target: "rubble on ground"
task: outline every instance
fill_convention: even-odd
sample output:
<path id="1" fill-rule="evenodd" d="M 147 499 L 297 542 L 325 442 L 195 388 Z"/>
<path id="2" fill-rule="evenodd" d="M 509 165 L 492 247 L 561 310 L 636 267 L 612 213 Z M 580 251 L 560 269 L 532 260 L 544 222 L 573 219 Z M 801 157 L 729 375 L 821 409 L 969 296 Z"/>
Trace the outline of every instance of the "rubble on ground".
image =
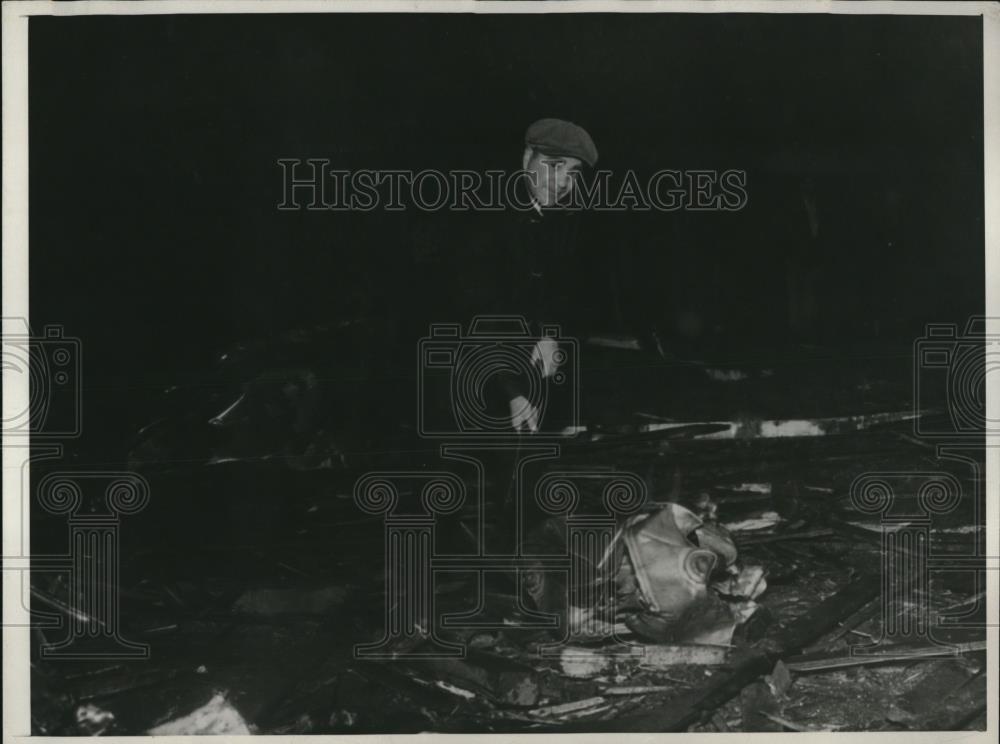
<path id="1" fill-rule="evenodd" d="M 359 658 L 354 645 L 379 642 L 387 619 L 384 526 L 381 517 L 358 510 L 350 494 L 358 474 L 348 456 L 331 467 L 321 465 L 331 452 L 276 470 L 258 456 L 274 443 L 254 440 L 228 462 L 219 439 L 186 465 L 146 469 L 158 499 L 122 531 L 122 634 L 153 649 L 147 661 L 58 661 L 32 656 L 33 732 L 46 735 L 99 734 L 685 731 L 861 731 L 983 728 L 985 707 L 984 596 L 974 571 L 937 571 L 895 612 L 929 611 L 933 632 L 903 641 L 883 636 L 891 622 L 880 599 L 885 520 L 852 502 L 852 484 L 860 472 L 901 473 L 895 493 L 911 507 L 920 499 L 921 473 L 944 470 L 981 499 L 981 471 L 927 449 L 904 418 L 872 415 L 906 408 L 894 394 L 866 401 L 857 417 L 796 416 L 827 423 L 807 436 L 769 436 L 767 427 L 740 424 L 740 436 L 710 436 L 748 418 L 682 415 L 684 404 L 589 426 L 538 472 L 599 464 L 643 476 L 649 500 L 639 512 L 621 521 L 597 576 L 613 591 L 588 593 L 542 571 L 508 572 L 479 587 L 474 572 L 458 570 L 435 577 L 434 605 L 439 616 L 480 610 L 481 627 L 431 630 L 398 640 L 383 659 Z M 970 497 L 927 528 L 934 556 L 962 556 L 982 533 L 979 507 Z M 441 551 L 472 554 L 477 534 L 475 504 L 465 503 L 438 536 Z M 69 586 L 56 572 L 32 576 L 37 609 L 67 615 Z M 730 392 L 743 385 L 784 385 L 780 368 L 767 374 L 727 375 L 705 381 Z M 565 519 L 541 521 L 526 538 L 565 553 Z M 414 652 L 439 642 L 462 645 L 463 656 L 416 658 Z M 549 611 L 566 623 L 557 629 L 523 626 L 528 614 Z M 204 406 L 236 432 L 240 408 Z M 66 627 L 35 630 L 39 642 L 57 643 Z M 255 390 L 255 415 L 268 410 L 263 381 Z M 286 417 L 285 424 L 315 433 L 326 427 Z M 144 456 L 179 439 L 148 438 Z M 612 597 L 604 606 L 573 602 L 581 596 Z M 301 390 L 277 387 L 284 401 L 308 389 Z M 293 454 L 306 456 L 307 440 L 299 438 Z M 781 423 L 781 411 L 754 418 Z M 670 410 L 678 420 L 664 423 L 660 410 Z M 636 410 L 618 398 L 616 410 Z M 911 525 L 901 517 L 890 528 Z"/>

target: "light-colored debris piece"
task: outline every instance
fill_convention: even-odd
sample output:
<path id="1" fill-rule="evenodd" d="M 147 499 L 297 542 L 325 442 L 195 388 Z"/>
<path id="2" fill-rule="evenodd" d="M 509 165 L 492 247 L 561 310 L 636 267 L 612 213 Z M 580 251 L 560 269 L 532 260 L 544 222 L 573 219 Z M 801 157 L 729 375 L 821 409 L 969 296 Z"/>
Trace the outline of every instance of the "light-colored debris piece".
<path id="1" fill-rule="evenodd" d="M 187 715 L 152 728 L 146 734 L 151 735 L 174 735 L 178 736 L 215 734 L 232 735 L 247 735 L 252 733 L 242 715 L 226 699 L 224 694 L 217 692 L 207 704 Z"/>
<path id="2" fill-rule="evenodd" d="M 604 697 L 598 696 L 561 704 L 548 706 L 533 709 L 529 712 L 534 715 L 547 718 L 558 717 L 562 717 L 568 714 L 575 714 L 596 712 L 595 709 L 602 707 L 606 702 Z"/>
<path id="3" fill-rule="evenodd" d="M 781 517 L 776 511 L 765 511 L 753 517 L 743 520 L 726 523 L 723 526 L 731 532 L 742 532 L 760 530 L 771 528 L 781 522 Z"/>
<path id="4" fill-rule="evenodd" d="M 762 494 L 770 494 L 772 491 L 772 483 L 742 483 L 739 485 L 731 488 L 730 490 L 738 492 L 746 492 Z"/>
<path id="5" fill-rule="evenodd" d="M 672 686 L 668 685 L 648 685 L 644 686 L 625 686 L 609 687 L 602 690 L 603 694 L 609 696 L 626 696 L 652 694 L 671 691 L 677 689 Z"/>
<path id="6" fill-rule="evenodd" d="M 593 678 L 609 671 L 616 663 L 638 666 L 648 669 L 659 670 L 685 665 L 704 666 L 719 665 L 725 663 L 730 646 L 723 644 L 648 644 L 634 647 L 630 653 L 612 652 L 603 652 L 599 649 L 569 646 L 565 647 L 560 654 L 560 669 L 564 675 L 576 678 Z"/>
<path id="7" fill-rule="evenodd" d="M 569 646 L 561 650 L 560 657 L 560 668 L 564 675 L 575 678 L 591 678 L 602 674 L 612 666 L 616 658 L 622 658 L 621 655 L 606 655 L 597 650 Z"/>
<path id="8" fill-rule="evenodd" d="M 75 715 L 78 726 L 88 734 L 94 736 L 102 734 L 105 731 L 114 723 L 115 718 L 114 714 L 110 711 L 102 709 L 92 703 L 88 703 L 77 708 Z"/>
<path id="9" fill-rule="evenodd" d="M 655 423 L 644 426 L 643 431 L 653 431 L 705 423 L 726 426 L 724 430 L 703 434 L 694 435 L 693 439 L 742 439 L 825 436 L 865 430 L 873 426 L 911 420 L 924 414 L 911 411 L 891 412 L 832 418 L 779 420 L 759 420 L 662 423 Z"/>
<path id="10" fill-rule="evenodd" d="M 446 691 L 468 700 L 476 699 L 476 694 L 475 693 L 444 681 L 442 680 L 437 680 L 433 683 L 438 687 Z"/>
<path id="11" fill-rule="evenodd" d="M 723 664 L 726 659 L 728 647 L 723 645 L 693 644 L 657 644 L 643 646 L 643 653 L 635 656 L 639 661 L 639 665 L 646 668 L 659 669 L 681 665 L 698 665 L 702 666 Z"/>

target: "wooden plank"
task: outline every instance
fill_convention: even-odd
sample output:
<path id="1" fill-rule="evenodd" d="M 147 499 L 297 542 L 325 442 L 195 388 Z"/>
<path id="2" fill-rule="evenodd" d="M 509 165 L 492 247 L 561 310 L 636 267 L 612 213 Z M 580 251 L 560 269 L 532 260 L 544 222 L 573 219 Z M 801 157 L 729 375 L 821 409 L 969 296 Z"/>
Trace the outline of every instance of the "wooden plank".
<path id="1" fill-rule="evenodd" d="M 800 673 L 901 661 L 906 661 L 937 657 L 948 657 L 958 654 L 969 653 L 986 650 L 986 641 L 975 641 L 948 646 L 938 645 L 929 645 L 921 647 L 896 647 L 888 645 L 881 649 L 874 649 L 865 655 L 838 652 L 832 654 L 814 655 L 786 659 L 785 663 L 789 670 Z"/>

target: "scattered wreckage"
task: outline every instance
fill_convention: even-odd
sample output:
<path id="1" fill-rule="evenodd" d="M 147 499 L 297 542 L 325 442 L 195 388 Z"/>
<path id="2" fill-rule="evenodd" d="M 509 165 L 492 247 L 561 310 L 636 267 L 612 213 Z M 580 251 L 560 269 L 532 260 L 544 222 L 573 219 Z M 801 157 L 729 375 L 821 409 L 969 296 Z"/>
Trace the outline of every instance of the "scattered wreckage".
<path id="1" fill-rule="evenodd" d="M 597 553 L 570 540 L 565 517 L 540 519 L 522 536 L 522 556 L 575 556 L 580 570 L 554 571 L 544 559 L 507 569 L 479 588 L 483 607 L 470 608 L 478 576 L 458 570 L 435 577 L 433 595 L 438 614 L 419 632 L 393 642 L 382 658 L 363 658 L 355 647 L 379 641 L 387 616 L 384 522 L 357 509 L 351 487 L 372 462 L 363 439 L 392 433 L 402 450 L 412 445 L 412 430 L 383 420 L 353 441 L 340 418 L 360 402 L 333 390 L 345 379 L 363 379 L 363 365 L 350 374 L 333 353 L 317 362 L 320 345 L 315 332 L 285 339 L 285 351 L 245 348 L 220 361 L 215 384 L 171 392 L 162 416 L 137 437 L 130 464 L 148 477 L 158 498 L 173 500 L 172 510 L 129 522 L 134 545 L 121 574 L 122 627 L 126 637 L 149 643 L 153 654 L 146 661 L 57 662 L 33 653 L 33 732 L 38 734 L 365 733 L 439 732 L 798 731 L 977 729 L 985 726 L 984 594 L 971 564 L 966 572 L 940 570 L 887 603 L 881 589 L 888 554 L 914 548 L 899 539 L 886 554 L 886 516 L 851 491 L 858 473 L 890 472 L 894 496 L 909 514 L 925 500 L 928 446 L 905 433 L 911 416 L 897 390 L 866 371 L 865 405 L 856 416 L 795 418 L 731 416 L 720 410 L 672 421 L 650 412 L 591 422 L 564 444 L 558 466 L 605 464 L 616 471 L 641 473 L 649 495 L 642 509 L 620 519 Z M 975 501 L 982 498 L 981 470 L 958 459 L 935 462 L 972 496 L 930 524 L 891 519 L 892 535 L 919 528 L 938 565 L 983 536 Z M 274 493 L 214 493 L 240 521 L 232 534 L 210 526 L 182 547 L 145 543 L 142 534 L 193 532 L 190 514 L 205 508 L 204 493 L 188 486 L 204 474 L 238 474 L 244 483 L 274 466 L 297 477 L 274 479 Z M 32 597 L 39 607 L 83 622 L 64 576 L 33 574 Z M 459 554 L 479 551 L 475 506 L 467 503 L 440 537 Z M 783 386 L 782 371 L 712 375 L 698 369 L 711 401 L 724 395 L 716 389 L 755 384 Z M 440 617 L 474 609 L 482 615 L 481 627 L 430 628 Z M 464 649 L 458 656 L 414 654 L 436 638 Z M 293 505 L 278 519 L 249 499 L 290 499 Z M 901 617 L 934 617 L 922 633 L 899 633 Z M 34 629 L 39 647 L 59 641 L 59 630 Z M 648 383 L 635 385 L 637 397 L 656 398 Z M 369 334 L 362 326 L 325 332 Z M 548 627 L 527 621 L 556 617 Z"/>

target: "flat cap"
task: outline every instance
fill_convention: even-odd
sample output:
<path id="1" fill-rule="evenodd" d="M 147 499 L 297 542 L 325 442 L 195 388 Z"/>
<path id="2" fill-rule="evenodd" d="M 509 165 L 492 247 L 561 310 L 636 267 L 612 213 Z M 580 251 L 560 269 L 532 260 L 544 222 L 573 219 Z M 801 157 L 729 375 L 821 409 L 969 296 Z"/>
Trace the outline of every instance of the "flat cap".
<path id="1" fill-rule="evenodd" d="M 574 157 L 578 158 L 593 168 L 598 160 L 598 151 L 591 137 L 582 127 L 567 121 L 551 118 L 543 118 L 531 124 L 525 133 L 525 144 L 547 154 Z"/>

